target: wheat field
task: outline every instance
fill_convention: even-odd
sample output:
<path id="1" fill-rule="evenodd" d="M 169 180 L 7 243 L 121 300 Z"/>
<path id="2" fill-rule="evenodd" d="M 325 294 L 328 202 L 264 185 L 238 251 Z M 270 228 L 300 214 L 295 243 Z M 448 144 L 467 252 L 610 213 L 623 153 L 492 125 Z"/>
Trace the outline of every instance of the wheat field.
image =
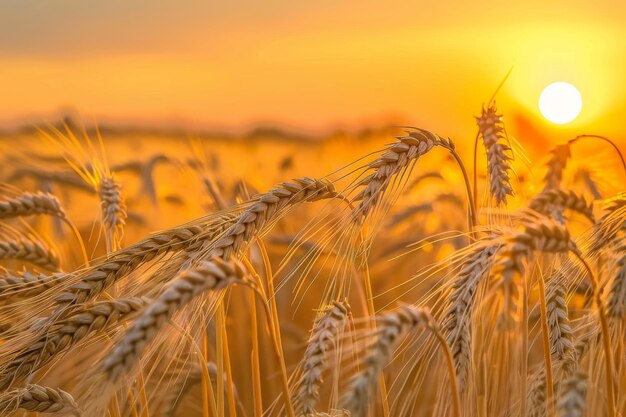
<path id="1" fill-rule="evenodd" d="M 491 103 L 476 112 L 476 138 L 454 138 L 419 127 L 391 127 L 314 139 L 267 130 L 245 136 L 197 135 L 100 129 L 69 121 L 0 137 L 0 414 L 20 415 L 260 417 L 265 416 L 405 417 L 626 416 L 626 296 L 624 160 L 617 144 L 604 136 L 580 135 L 546 150 L 524 149 L 533 139 L 508 135 L 503 114 Z"/>

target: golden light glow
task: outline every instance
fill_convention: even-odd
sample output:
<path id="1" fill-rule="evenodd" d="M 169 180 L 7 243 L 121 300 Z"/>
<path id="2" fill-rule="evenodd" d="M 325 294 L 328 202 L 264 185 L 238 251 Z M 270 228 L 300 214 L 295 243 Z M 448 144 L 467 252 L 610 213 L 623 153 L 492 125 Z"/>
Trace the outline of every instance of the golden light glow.
<path id="1" fill-rule="evenodd" d="M 557 124 L 565 124 L 574 120 L 580 113 L 582 109 L 582 99 L 581 95 L 574 85 L 564 82 L 556 82 L 547 86 L 542 92 L 539 99 L 539 108 L 543 116 L 548 120 Z"/>

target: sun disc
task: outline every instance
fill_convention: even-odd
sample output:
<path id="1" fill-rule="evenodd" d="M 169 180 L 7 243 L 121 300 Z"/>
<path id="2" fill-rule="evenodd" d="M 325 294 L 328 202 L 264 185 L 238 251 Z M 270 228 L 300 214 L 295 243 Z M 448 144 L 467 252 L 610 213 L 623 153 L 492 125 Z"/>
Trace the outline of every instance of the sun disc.
<path id="1" fill-rule="evenodd" d="M 548 120 L 556 124 L 564 124 L 573 121 L 580 113 L 582 109 L 582 98 L 575 86 L 566 82 L 556 82 L 547 86 L 542 92 L 539 99 L 539 108 L 543 116 Z"/>

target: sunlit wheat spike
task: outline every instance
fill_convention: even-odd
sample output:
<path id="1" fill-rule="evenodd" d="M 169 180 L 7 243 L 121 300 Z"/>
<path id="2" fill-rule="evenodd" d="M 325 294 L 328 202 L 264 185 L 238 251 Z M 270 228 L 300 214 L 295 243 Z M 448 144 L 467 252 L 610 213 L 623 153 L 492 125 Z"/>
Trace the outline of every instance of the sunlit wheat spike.
<path id="1" fill-rule="evenodd" d="M 8 198 L 4 198 L 0 200 L 0 219 L 5 219 L 15 217 L 46 214 L 62 218 L 66 218 L 66 214 L 62 207 L 60 202 L 57 197 L 49 193 L 37 192 L 39 193 L 30 193 L 26 192 L 14 197 Z"/>
<path id="2" fill-rule="evenodd" d="M 394 310 L 377 317 L 377 328 L 372 331 L 373 342 L 368 347 L 364 357 L 360 360 L 360 369 L 351 379 L 348 384 L 348 390 L 342 398 L 342 406 L 350 412 L 352 417 L 359 417 L 364 415 L 370 402 L 370 395 L 378 380 L 379 375 L 392 358 L 395 349 L 400 339 L 410 331 L 429 326 L 432 319 L 427 309 L 422 309 L 407 305 L 402 305 Z"/>
<path id="3" fill-rule="evenodd" d="M 566 298 L 566 290 L 563 284 L 563 280 L 559 276 L 560 272 L 556 272 L 548 281 L 546 289 L 547 315 L 547 319 L 550 336 L 550 342 L 551 354 L 554 361 L 576 361 L 576 356 L 573 340 L 573 333 L 568 314 L 568 308 Z"/>
<path id="4" fill-rule="evenodd" d="M 319 399 L 319 388 L 322 381 L 322 374 L 326 367 L 326 355 L 329 350 L 335 347 L 338 332 L 342 328 L 347 315 L 349 311 L 349 306 L 344 302 L 335 302 L 332 306 L 326 309 L 316 320 L 302 361 L 303 367 L 302 375 L 297 383 L 296 389 L 296 393 L 293 400 L 296 413 L 299 416 L 307 416 L 315 413 L 316 405 Z"/>
<path id="5" fill-rule="evenodd" d="M 7 364 L 0 367 L 0 389 L 4 389 L 11 384 L 28 376 L 50 362 L 60 354 L 75 346 L 89 335 L 104 331 L 113 325 L 129 319 L 132 315 L 142 309 L 149 301 L 140 297 L 131 297 L 82 305 L 78 306 L 70 315 L 47 329 L 41 337 L 21 352 Z"/>
<path id="6" fill-rule="evenodd" d="M 557 404 L 557 417 L 582 417 L 585 415 L 587 386 L 587 375 L 581 372 L 578 372 L 565 381 L 560 391 L 561 395 Z"/>
<path id="7" fill-rule="evenodd" d="M 232 219 L 228 217 L 219 217 L 210 222 L 178 227 L 163 231 L 150 236 L 133 245 L 113 253 L 103 262 L 90 268 L 81 274 L 79 282 L 69 287 L 66 292 L 60 295 L 56 300 L 59 304 L 81 303 L 98 295 L 115 283 L 129 274 L 140 266 L 172 251 L 182 251 L 193 252 L 200 249 L 205 240 L 213 240 L 229 226 Z"/>
<path id="8" fill-rule="evenodd" d="M 213 246 L 209 256 L 220 256 L 226 259 L 235 254 L 265 227 L 272 219 L 289 206 L 293 206 L 303 202 L 310 202 L 337 196 L 333 183 L 305 177 L 293 180 L 293 182 L 284 182 L 279 184 L 271 190 L 257 197 L 255 202 L 240 215 L 235 222 Z"/>
<path id="9" fill-rule="evenodd" d="M 564 171 L 568 161 L 571 156 L 571 152 L 570 143 L 558 145 L 550 151 L 551 157 L 547 164 L 547 172 L 544 178 L 545 186 L 547 188 L 558 188 L 560 187 Z"/>
<path id="10" fill-rule="evenodd" d="M 551 188 L 544 190 L 533 197 L 529 205 L 530 208 L 544 215 L 549 215 L 553 213 L 554 209 L 568 209 L 579 213 L 585 216 L 593 223 L 595 222 L 593 211 L 593 205 L 587 202 L 583 196 L 577 194 L 572 191 L 568 191 L 557 188 Z"/>
<path id="11" fill-rule="evenodd" d="M 447 336 L 447 339 L 455 364 L 459 389 L 463 391 L 467 378 L 470 365 L 472 345 L 471 324 L 472 316 L 475 306 L 475 293 L 480 283 L 488 272 L 494 255 L 497 249 L 497 244 L 477 245 L 465 258 L 452 286 L 452 292 L 449 299 L 450 304 L 443 320 L 443 329 Z"/>
<path id="12" fill-rule="evenodd" d="M 48 275 L 41 273 L 33 273 L 26 271 L 10 273 L 4 276 L 0 276 L 0 300 L 10 297 L 31 297 L 42 293 L 51 288 L 66 277 L 66 273 L 56 273 Z"/>
<path id="13" fill-rule="evenodd" d="M 30 263 L 31 264 L 52 271 L 57 271 L 60 265 L 60 261 L 58 256 L 52 247 L 34 237 L 21 236 L 14 239 L 0 240 L 0 260 L 7 259 L 11 259 Z"/>
<path id="14" fill-rule="evenodd" d="M 513 158 L 510 156 L 511 148 L 504 141 L 504 128 L 502 120 L 502 115 L 498 114 L 494 103 L 486 108 L 483 107 L 481 116 L 477 118 L 477 122 L 484 146 L 487 152 L 488 172 L 491 196 L 495 199 L 497 205 L 505 205 L 507 201 L 507 196 L 513 195 L 513 190 L 511 185 L 509 172 L 511 171 L 510 162 Z"/>
<path id="15" fill-rule="evenodd" d="M 196 266 L 191 269 L 183 271 L 173 280 L 171 284 L 155 301 L 150 304 L 134 322 L 124 336 L 105 359 L 102 365 L 102 369 L 109 381 L 115 381 L 126 371 L 133 367 L 149 342 L 153 339 L 164 325 L 175 313 L 186 305 L 195 297 L 206 291 L 213 291 L 225 288 L 233 284 L 246 282 L 246 273 L 242 265 L 236 261 L 225 261 L 218 257 L 214 257 L 209 261 L 202 261 Z"/>
<path id="16" fill-rule="evenodd" d="M 125 223 L 128 216 L 126 205 L 122 197 L 121 191 L 121 187 L 117 181 L 111 177 L 106 177 L 101 179 L 98 185 L 98 193 L 100 198 L 103 222 L 115 245 L 121 240 Z"/>
<path id="17" fill-rule="evenodd" d="M 416 160 L 436 146 L 441 146 L 450 150 L 454 150 L 454 145 L 451 140 L 442 138 L 426 130 L 418 129 L 398 138 L 398 142 L 389 145 L 381 156 L 369 164 L 368 169 L 374 171 L 361 180 L 357 185 L 363 189 L 353 198 L 360 203 L 354 209 L 355 221 L 364 218 L 378 202 L 386 190 L 392 177 L 407 168 L 411 162 Z"/>
<path id="18" fill-rule="evenodd" d="M 607 301 L 607 316 L 612 319 L 619 321 L 626 317 L 626 244 L 621 244 L 617 251 L 621 255 L 617 262 L 617 271 L 610 285 Z"/>
<path id="19" fill-rule="evenodd" d="M 18 410 L 23 410 L 29 412 L 54 414 L 61 416 L 65 416 L 69 415 L 80 416 L 80 411 L 78 405 L 70 394 L 62 390 L 34 384 L 30 384 L 25 387 L 17 389 L 0 394 L 0 414 L 7 415 Z"/>
<path id="20" fill-rule="evenodd" d="M 518 293 L 518 276 L 522 275 L 525 270 L 524 263 L 531 255 L 535 251 L 551 253 L 565 253 L 569 251 L 579 252 L 570 238 L 569 231 L 563 226 L 548 218 L 537 218 L 532 221 L 526 222 L 524 231 L 515 233 L 505 238 L 505 242 L 502 249 L 498 252 L 493 270 L 494 275 L 499 279 L 499 285 L 503 295 L 503 306 L 498 321 L 498 327 L 503 330 L 512 329 L 517 311 L 516 301 Z"/>

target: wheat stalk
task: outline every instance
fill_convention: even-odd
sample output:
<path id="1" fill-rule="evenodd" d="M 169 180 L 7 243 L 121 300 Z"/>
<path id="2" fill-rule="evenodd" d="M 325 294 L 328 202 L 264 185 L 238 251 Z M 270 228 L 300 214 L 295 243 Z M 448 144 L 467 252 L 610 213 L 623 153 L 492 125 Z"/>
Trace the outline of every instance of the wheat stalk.
<path id="1" fill-rule="evenodd" d="M 587 386 L 587 375 L 581 372 L 580 371 L 565 381 L 561 390 L 561 397 L 557 404 L 557 417 L 583 417 L 585 414 Z"/>
<path id="2" fill-rule="evenodd" d="M 515 233 L 507 237 L 502 248 L 497 254 L 493 272 L 499 279 L 499 285 L 503 295 L 503 307 L 498 319 L 498 328 L 503 329 L 511 329 L 515 319 L 517 308 L 515 303 L 518 293 L 517 277 L 523 275 L 525 270 L 524 263 L 534 251 L 553 253 L 565 253 L 571 250 L 578 254 L 578 250 L 574 245 L 566 228 L 547 218 L 537 218 L 530 222 L 525 222 L 525 231 Z"/>
<path id="3" fill-rule="evenodd" d="M 59 200 L 53 195 L 49 193 L 27 193 L 29 192 L 10 198 L 0 201 L 0 219 L 5 219 L 15 217 L 45 214 L 55 216 L 61 218 L 65 218 L 66 214 L 63 209 Z"/>
<path id="4" fill-rule="evenodd" d="M 315 408 L 319 398 L 319 387 L 322 382 L 322 374 L 326 366 L 326 352 L 335 347 L 337 334 L 343 326 L 344 321 L 349 311 L 349 306 L 344 302 L 335 302 L 332 306 L 326 309 L 316 320 L 302 361 L 303 365 L 303 373 L 297 383 L 296 393 L 294 397 L 294 408 L 297 416 L 306 416 L 315 413 Z"/>
<path id="5" fill-rule="evenodd" d="M 71 415 L 80 416 L 80 411 L 78 406 L 70 394 L 62 390 L 34 384 L 30 384 L 25 387 L 6 392 L 0 395 L 0 410 L 3 415 L 19 410 L 23 410 L 29 412 L 57 414 L 58 415 Z"/>
<path id="6" fill-rule="evenodd" d="M 511 171 L 510 161 L 513 159 L 510 155 L 511 148 L 507 144 L 503 142 L 505 130 L 502 121 L 502 115 L 498 114 L 495 105 L 491 104 L 488 108 L 483 107 L 481 116 L 477 118 L 477 122 L 484 146 L 487 152 L 488 172 L 491 196 L 495 199 L 497 205 L 502 205 L 507 203 L 507 196 L 513 196 L 513 190 L 511 185 L 509 172 Z"/>
<path id="7" fill-rule="evenodd" d="M 128 320 L 131 315 L 141 310 L 147 303 L 146 299 L 139 297 L 131 297 L 82 305 L 78 307 L 68 316 L 46 329 L 45 333 L 40 336 L 38 340 L 31 344 L 8 363 L 0 368 L 0 389 L 5 389 L 9 384 L 26 377 L 44 366 L 64 352 L 75 346 L 89 335 L 102 332 L 118 323 Z"/>
<path id="8" fill-rule="evenodd" d="M 102 365 L 102 369 L 109 381 L 115 381 L 127 370 L 133 367 L 147 345 L 168 320 L 194 298 L 204 292 L 210 290 L 214 291 L 222 289 L 236 283 L 247 283 L 246 274 L 242 265 L 236 261 L 227 262 L 216 256 L 209 261 L 202 261 L 192 269 L 181 272 L 161 295 L 145 309 L 110 353 L 105 359 Z"/>
<path id="9" fill-rule="evenodd" d="M 0 260 L 7 259 L 12 259 L 27 262 L 51 271 L 57 271 L 60 265 L 60 261 L 55 251 L 49 246 L 34 237 L 29 237 L 21 236 L 14 239 L 8 239 L 0 241 Z"/>
<path id="10" fill-rule="evenodd" d="M 450 296 L 450 303 L 443 320 L 443 328 L 447 336 L 447 340 L 453 356 L 460 390 L 464 389 L 468 374 L 470 364 L 472 344 L 471 321 L 474 308 L 476 290 L 489 270 L 492 259 L 497 250 L 497 245 L 487 244 L 485 245 L 478 245 L 465 257 L 462 265 L 452 285 L 452 292 Z"/>

